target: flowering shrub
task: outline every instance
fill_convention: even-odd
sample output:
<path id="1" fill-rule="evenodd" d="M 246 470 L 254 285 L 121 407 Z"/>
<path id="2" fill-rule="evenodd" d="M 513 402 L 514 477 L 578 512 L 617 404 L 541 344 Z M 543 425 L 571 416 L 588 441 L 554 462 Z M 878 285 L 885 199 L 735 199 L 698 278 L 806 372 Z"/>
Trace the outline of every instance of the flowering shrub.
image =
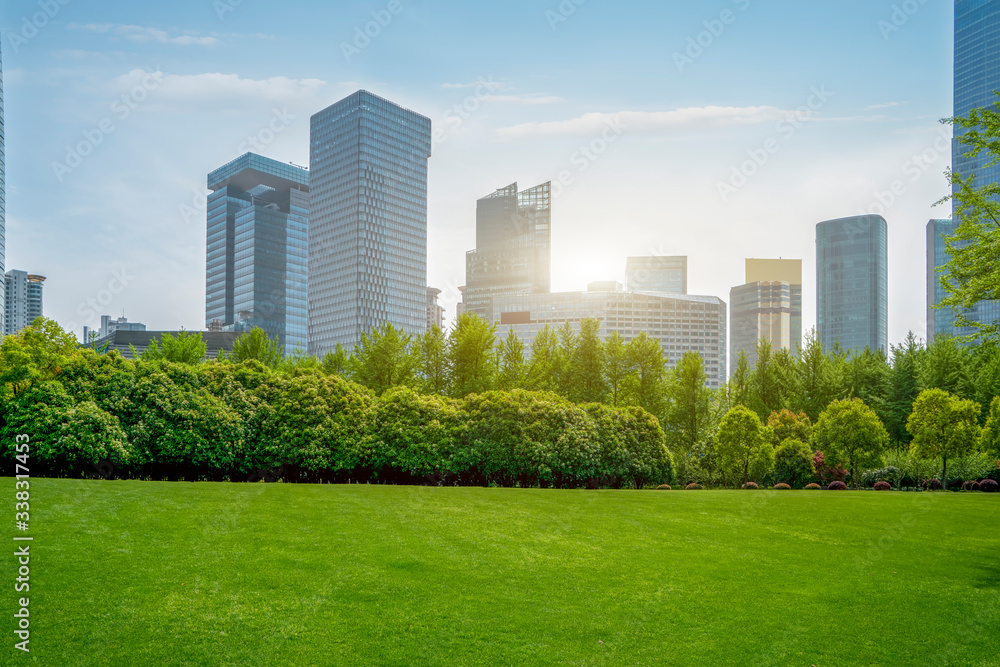
<path id="1" fill-rule="evenodd" d="M 847 470 L 826 464 L 826 455 L 821 451 L 816 451 L 813 457 L 813 464 L 817 474 L 824 483 L 828 484 L 834 481 L 844 481 L 848 474 Z"/>
<path id="2" fill-rule="evenodd" d="M 892 487 L 890 483 L 885 481 L 878 481 L 873 486 L 874 490 L 880 491 L 891 490 Z"/>
<path id="3" fill-rule="evenodd" d="M 671 486 L 667 484 L 663 484 L 656 487 L 656 490 L 672 490 Z"/>
<path id="4" fill-rule="evenodd" d="M 837 481 L 833 481 L 827 488 L 827 490 L 847 490 L 847 486 L 843 482 Z"/>
<path id="5" fill-rule="evenodd" d="M 941 481 L 935 478 L 923 482 L 922 487 L 926 490 L 941 490 L 942 486 Z"/>
<path id="6" fill-rule="evenodd" d="M 791 488 L 788 484 L 784 483 L 777 483 L 773 488 L 777 490 L 790 490 Z"/>
<path id="7" fill-rule="evenodd" d="M 746 482 L 742 487 L 742 489 L 747 490 L 754 490 L 759 489 L 759 486 L 754 482 Z"/>
<path id="8" fill-rule="evenodd" d="M 685 490 L 702 490 L 703 488 L 700 484 L 694 483 L 693 483 L 686 485 Z"/>
<path id="9" fill-rule="evenodd" d="M 980 490 L 987 492 L 997 492 L 1000 488 L 1000 484 L 994 480 L 990 479 L 980 481 Z"/>
<path id="10" fill-rule="evenodd" d="M 967 491 L 980 491 L 980 485 L 976 480 L 971 480 L 965 482 L 962 486 L 962 490 Z"/>
<path id="11" fill-rule="evenodd" d="M 815 483 L 811 483 L 803 487 L 807 490 L 817 490 L 821 489 L 820 485 Z"/>

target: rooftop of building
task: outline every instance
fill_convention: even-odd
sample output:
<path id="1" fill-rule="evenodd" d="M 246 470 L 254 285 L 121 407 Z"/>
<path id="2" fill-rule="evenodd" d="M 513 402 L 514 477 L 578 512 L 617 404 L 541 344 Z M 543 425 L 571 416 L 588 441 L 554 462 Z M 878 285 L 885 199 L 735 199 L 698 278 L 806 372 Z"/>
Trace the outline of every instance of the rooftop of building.
<path id="1" fill-rule="evenodd" d="M 260 185 L 264 185 L 277 190 L 292 188 L 309 191 L 309 169 L 289 163 L 285 163 L 253 153 L 247 153 L 208 174 L 206 186 L 214 192 L 230 185 L 248 191 Z"/>

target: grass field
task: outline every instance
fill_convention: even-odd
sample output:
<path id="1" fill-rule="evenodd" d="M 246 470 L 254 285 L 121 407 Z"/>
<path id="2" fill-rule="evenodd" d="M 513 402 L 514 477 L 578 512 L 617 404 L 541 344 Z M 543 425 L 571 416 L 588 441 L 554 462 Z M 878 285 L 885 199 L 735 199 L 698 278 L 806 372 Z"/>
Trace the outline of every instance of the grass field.
<path id="1" fill-rule="evenodd" d="M 1000 494 L 829 492 L 651 492 L 33 480 L 31 484 L 31 654 L 14 650 L 10 631 L 0 664 L 83 665 L 543 665 L 1000 665 Z M 9 554 L 2 562 L 8 625 L 13 631 L 15 561 Z M 13 498 L 13 479 L 2 481 Z"/>

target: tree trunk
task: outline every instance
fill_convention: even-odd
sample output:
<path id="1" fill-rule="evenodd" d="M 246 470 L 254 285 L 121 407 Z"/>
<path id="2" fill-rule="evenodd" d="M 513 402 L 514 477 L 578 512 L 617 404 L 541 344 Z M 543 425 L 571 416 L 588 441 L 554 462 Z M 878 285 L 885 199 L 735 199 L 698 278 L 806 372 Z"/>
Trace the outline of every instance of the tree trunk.
<path id="1" fill-rule="evenodd" d="M 946 471 L 947 471 L 947 456 L 943 456 L 943 466 L 942 477 L 941 481 L 943 490 L 948 490 Z"/>

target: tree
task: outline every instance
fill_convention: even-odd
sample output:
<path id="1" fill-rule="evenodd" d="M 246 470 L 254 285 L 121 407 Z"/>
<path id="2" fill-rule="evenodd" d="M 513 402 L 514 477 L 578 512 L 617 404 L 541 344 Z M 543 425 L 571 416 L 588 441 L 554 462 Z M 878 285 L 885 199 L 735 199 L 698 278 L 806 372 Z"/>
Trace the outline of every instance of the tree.
<path id="1" fill-rule="evenodd" d="M 605 367 L 605 379 L 611 405 L 616 407 L 623 403 L 624 393 L 629 379 L 634 373 L 628 356 L 625 342 L 619 332 L 615 331 L 605 341 L 604 345 Z"/>
<path id="2" fill-rule="evenodd" d="M 979 301 L 1000 299 L 1000 272 L 996 260 L 1000 253 L 1000 182 L 990 181 L 976 188 L 975 174 L 958 174 L 949 169 L 946 174 L 954 193 L 942 199 L 939 204 L 952 200 L 956 217 L 959 222 L 954 235 L 946 239 L 950 261 L 943 267 L 940 281 L 947 294 L 938 307 L 954 309 L 957 326 L 971 327 L 974 331 L 967 339 L 1000 339 L 1000 321 L 980 323 L 970 318 L 968 313 Z M 941 121 L 966 131 L 955 137 L 967 148 L 966 157 L 973 158 L 986 154 L 985 168 L 1000 164 L 1000 104 L 989 107 L 972 109 L 967 117 L 954 117 Z"/>
<path id="3" fill-rule="evenodd" d="M 667 406 L 666 411 L 665 427 L 678 436 L 676 441 L 683 452 L 690 452 L 705 438 L 712 422 L 712 392 L 706 385 L 708 379 L 701 353 L 690 351 L 685 353 L 674 369 L 670 372 L 666 387 Z"/>
<path id="4" fill-rule="evenodd" d="M 892 442 L 898 445 L 908 445 L 912 439 L 906 428 L 906 422 L 912 410 L 913 404 L 920 392 L 918 370 L 923 349 L 911 331 L 902 345 L 892 347 L 892 367 L 889 378 L 889 388 L 885 404 L 885 424 Z"/>
<path id="5" fill-rule="evenodd" d="M 748 356 L 745 350 L 740 350 L 739 354 L 737 358 L 737 363 L 727 386 L 727 401 L 730 408 L 740 405 L 747 406 L 751 403 L 751 396 L 752 370 L 750 369 Z"/>
<path id="6" fill-rule="evenodd" d="M 806 443 L 800 440 L 790 438 L 783 441 L 775 452 L 774 476 L 777 481 L 786 483 L 795 487 L 801 487 L 808 483 L 816 474 L 814 463 L 814 452 Z"/>
<path id="7" fill-rule="evenodd" d="M 166 332 L 161 335 L 159 344 L 155 339 L 151 340 L 147 349 L 142 353 L 141 358 L 146 361 L 158 361 L 163 360 L 175 363 L 194 365 L 202 363 L 207 356 L 207 345 L 203 342 L 201 332 L 187 332 L 182 330 L 175 336 Z"/>
<path id="8" fill-rule="evenodd" d="M 557 393 L 564 397 L 571 397 L 575 390 L 574 384 L 575 376 L 573 364 L 578 338 L 571 324 L 567 320 L 557 331 L 558 343 L 554 373 Z"/>
<path id="9" fill-rule="evenodd" d="M 235 342 L 231 353 L 227 358 L 234 363 L 240 363 L 252 359 L 256 360 L 267 366 L 274 368 L 281 362 L 283 355 L 283 349 L 279 342 L 278 337 L 269 338 L 264 330 L 259 327 L 253 327 L 252 331 L 243 333 Z"/>
<path id="10" fill-rule="evenodd" d="M 755 411 L 743 406 L 735 406 L 722 419 L 716 439 L 715 451 L 723 470 L 731 472 L 742 472 L 744 485 L 748 481 L 751 467 L 767 470 L 774 464 L 774 448 L 767 439 L 765 429 Z"/>
<path id="11" fill-rule="evenodd" d="M 557 391 L 556 373 L 559 362 L 558 339 L 555 333 L 549 325 L 543 325 L 532 342 L 528 378 L 529 388 L 535 391 Z"/>
<path id="12" fill-rule="evenodd" d="M 69 360 L 79 353 L 76 337 L 62 329 L 55 321 L 38 317 L 30 326 L 11 336 L 2 337 L 0 344 L 0 399 L 6 392 L 15 396 L 40 382 L 56 377 Z"/>
<path id="13" fill-rule="evenodd" d="M 528 378 L 528 366 L 525 356 L 526 347 L 514 331 L 513 326 L 500 345 L 500 371 L 498 377 L 498 388 L 503 391 L 510 391 L 516 389 L 524 389 Z"/>
<path id="14" fill-rule="evenodd" d="M 983 450 L 988 453 L 1000 459 L 1000 396 L 994 398 L 991 404 L 985 426 L 983 430 L 980 443 Z"/>
<path id="15" fill-rule="evenodd" d="M 321 366 L 324 373 L 344 377 L 350 372 L 350 356 L 346 351 L 342 344 L 338 342 L 333 352 L 328 352 L 322 359 Z"/>
<path id="16" fill-rule="evenodd" d="M 423 378 L 424 390 L 429 393 L 439 395 L 447 395 L 450 371 L 447 344 L 447 340 L 442 329 L 435 324 L 420 339 L 420 372 Z"/>
<path id="17" fill-rule="evenodd" d="M 636 404 L 656 416 L 662 416 L 663 398 L 663 388 L 665 377 L 665 361 L 660 343 L 643 332 L 629 342 L 627 348 L 630 361 L 632 366 L 635 370 L 634 395 Z"/>
<path id="18" fill-rule="evenodd" d="M 397 386 L 413 386 L 416 382 L 417 359 L 411 344 L 412 336 L 395 327 L 392 323 L 387 323 L 372 331 L 371 335 L 363 332 L 351 358 L 351 375 L 353 380 L 373 391 L 376 395 L 380 395 L 390 388 Z"/>
<path id="19" fill-rule="evenodd" d="M 978 422 L 981 406 L 973 401 L 960 398 L 940 389 L 929 389 L 922 392 L 915 402 L 913 411 L 907 423 L 907 429 L 913 436 L 912 448 L 917 457 L 927 459 L 942 458 L 942 484 L 947 485 L 947 459 L 963 456 L 972 452 L 979 443 L 981 432 Z"/>
<path id="20" fill-rule="evenodd" d="M 460 398 L 475 393 L 482 393 L 492 389 L 496 378 L 498 362 L 496 351 L 496 325 L 488 323 L 477 315 L 470 313 L 462 313 L 449 337 L 449 364 L 452 375 L 450 384 L 454 396 Z"/>
<path id="21" fill-rule="evenodd" d="M 776 412 L 772 412 L 768 418 L 767 425 L 772 436 L 772 442 L 776 446 L 790 439 L 805 442 L 809 442 L 813 426 L 809 416 L 803 412 L 794 413 L 786 409 Z"/>
<path id="22" fill-rule="evenodd" d="M 938 336 L 926 348 L 920 359 L 918 370 L 918 377 L 921 389 L 940 389 L 950 393 L 969 397 L 971 381 L 969 370 L 972 360 L 970 350 L 961 344 L 958 339 L 946 336 Z"/>
<path id="23" fill-rule="evenodd" d="M 757 360 L 755 368 L 750 375 L 750 405 L 762 420 L 767 418 L 769 414 L 784 407 L 786 390 L 789 380 L 784 363 L 780 360 L 780 356 L 774 352 L 771 342 L 762 337 L 757 344 Z"/>
<path id="24" fill-rule="evenodd" d="M 791 400 L 791 409 L 806 413 L 814 423 L 823 410 L 839 395 L 839 391 L 835 369 L 830 359 L 824 352 L 822 344 L 816 332 L 812 330 L 806 334 L 804 346 L 800 348 L 796 369 L 798 390 Z"/>
<path id="25" fill-rule="evenodd" d="M 604 369 L 605 359 L 605 347 L 600 335 L 601 320 L 593 318 L 584 318 L 580 324 L 580 332 L 576 339 L 576 343 L 571 359 L 571 368 L 569 374 L 572 378 L 572 391 L 567 395 L 578 403 L 597 403 L 604 402 L 607 392 Z"/>
<path id="26" fill-rule="evenodd" d="M 880 417 L 886 413 L 886 402 L 889 391 L 891 372 L 885 352 L 880 349 L 874 351 L 867 347 L 863 350 L 852 353 L 846 362 L 846 377 L 848 396 L 858 398 L 873 409 Z"/>
<path id="27" fill-rule="evenodd" d="M 875 467 L 881 463 L 883 450 L 888 446 L 889 436 L 883 424 L 876 413 L 860 399 L 853 398 L 833 401 L 821 415 L 814 429 L 811 442 L 814 448 L 824 453 L 828 464 L 844 465 L 851 472 L 851 484 L 856 488 L 858 479 L 857 470 L 866 467 Z"/>

